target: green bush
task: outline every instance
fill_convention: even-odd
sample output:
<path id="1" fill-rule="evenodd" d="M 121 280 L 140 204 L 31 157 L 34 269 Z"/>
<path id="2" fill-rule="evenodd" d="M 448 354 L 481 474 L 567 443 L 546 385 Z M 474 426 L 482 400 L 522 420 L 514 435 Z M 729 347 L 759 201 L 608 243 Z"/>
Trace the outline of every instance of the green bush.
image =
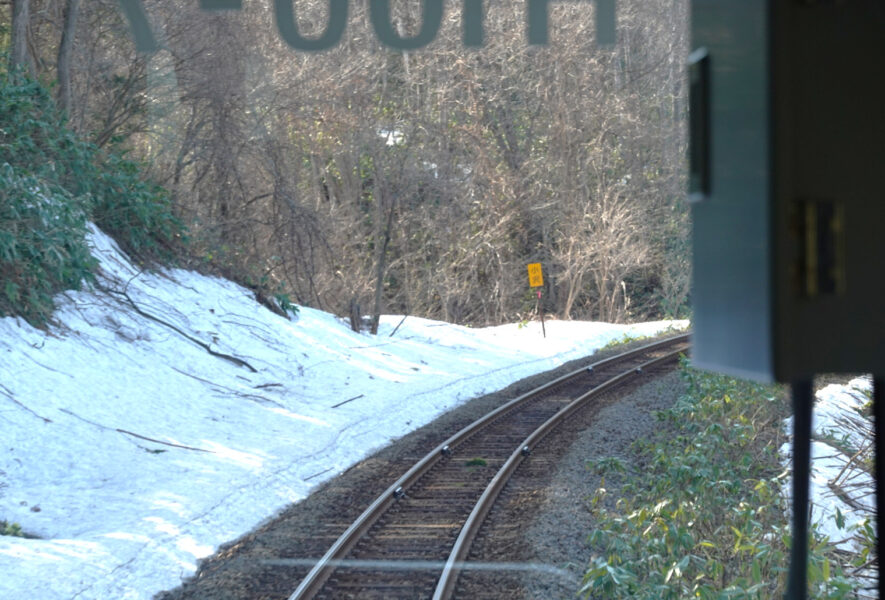
<path id="1" fill-rule="evenodd" d="M 100 169 L 95 173 L 93 185 L 94 195 L 92 219 L 101 229 L 115 238 L 124 250 L 134 257 L 153 259 L 169 259 L 175 255 L 180 245 L 186 242 L 184 227 L 173 213 L 171 200 L 165 189 L 141 178 L 139 165 L 119 152 L 112 152 L 107 155 Z"/>
<path id="2" fill-rule="evenodd" d="M 3 315 L 18 314 L 33 322 L 43 322 L 52 310 L 52 294 L 63 289 L 78 289 L 82 281 L 90 279 L 95 262 L 85 241 L 87 204 L 83 197 L 73 197 L 63 188 L 30 175 L 20 175 L 9 163 L 0 165 L 0 278 L 3 288 L 0 292 L 0 311 Z"/>
<path id="3" fill-rule="evenodd" d="M 622 491 L 614 508 L 604 508 L 605 489 L 598 490 L 592 500 L 597 527 L 590 536 L 596 553 L 584 577 L 581 593 L 586 597 L 660 600 L 682 598 L 720 599 L 735 598 L 764 600 L 783 596 L 788 562 L 790 538 L 781 484 L 776 432 L 788 407 L 781 390 L 687 369 L 682 370 L 689 382 L 689 393 L 669 410 L 658 413 L 665 432 L 651 440 L 638 442 L 633 446 L 646 466 Z M 809 576 L 814 598 L 849 598 L 851 584 L 843 574 L 827 540 L 813 534 L 810 546 Z M 598 470 L 616 462 L 602 460 L 595 465 Z"/>
<path id="4" fill-rule="evenodd" d="M 19 537 L 26 537 L 19 524 L 15 523 L 10 523 L 4 520 L 0 520 L 0 535 L 6 536 Z"/>
<path id="5" fill-rule="evenodd" d="M 64 289 L 76 289 L 91 278 L 96 262 L 90 255 L 86 242 L 87 222 L 91 220 L 116 239 L 124 249 L 141 259 L 169 259 L 180 246 L 185 230 L 172 211 L 170 199 L 163 189 L 142 179 L 137 164 L 118 151 L 102 152 L 67 129 L 47 89 L 20 73 L 0 72 L 0 315 L 19 314 L 35 324 L 44 323 L 52 309 L 52 294 Z"/>
<path id="6" fill-rule="evenodd" d="M 37 82 L 20 74 L 5 73 L 0 73 L 0 149 L 0 164 L 9 163 L 18 173 L 31 175 L 65 189 L 74 196 L 90 195 L 95 169 L 93 162 L 95 148 L 66 128 L 49 92 Z M 0 54 L 0 60 L 5 61 L 6 57 Z"/>

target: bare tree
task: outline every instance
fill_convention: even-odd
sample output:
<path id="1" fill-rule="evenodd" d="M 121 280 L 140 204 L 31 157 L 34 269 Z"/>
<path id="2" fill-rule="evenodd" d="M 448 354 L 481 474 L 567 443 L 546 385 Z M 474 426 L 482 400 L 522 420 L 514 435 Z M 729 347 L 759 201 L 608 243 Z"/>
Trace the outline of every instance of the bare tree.
<path id="1" fill-rule="evenodd" d="M 272 3 L 257 3 L 236 14 L 210 14 L 175 0 L 144 1 L 163 50 L 148 61 L 137 55 L 115 1 L 31 0 L 31 37 L 39 37 L 44 73 L 58 72 L 60 101 L 78 127 L 101 144 L 124 142 L 150 163 L 151 173 L 171 188 L 179 215 L 188 223 L 196 252 L 222 270 L 245 281 L 284 291 L 298 301 L 346 315 L 354 301 L 373 312 L 396 311 L 466 323 L 491 324 L 521 317 L 534 305 L 525 280 L 526 262 L 545 262 L 546 309 L 564 318 L 627 319 L 678 313 L 687 296 L 687 212 L 681 200 L 684 184 L 685 110 L 682 60 L 685 50 L 686 0 L 618 2 L 618 43 L 610 49 L 596 46 L 592 3 L 551 3 L 549 47 L 526 44 L 524 3 L 485 3 L 483 48 L 464 49 L 460 9 L 448 7 L 436 39 L 424 49 L 404 51 L 381 46 L 374 34 L 366 0 L 351 2 L 346 33 L 337 47 L 316 54 L 291 50 L 277 35 Z M 296 19 L 301 37 L 320 37 L 328 24 L 328 1 L 298 0 Z M 422 27 L 420 3 L 394 2 L 390 17 L 392 30 L 405 39 Z"/>
<path id="2" fill-rule="evenodd" d="M 71 73 L 71 64 L 76 30 L 76 26 L 80 5 L 80 0 L 66 0 L 65 5 L 63 28 L 57 56 L 57 71 L 59 86 L 58 91 L 59 107 L 65 114 L 70 115 L 72 106 Z"/>
<path id="3" fill-rule="evenodd" d="M 10 59 L 12 66 L 20 68 L 33 75 L 34 71 L 33 57 L 31 55 L 28 41 L 30 18 L 30 0 L 12 0 L 12 17 L 11 48 Z"/>

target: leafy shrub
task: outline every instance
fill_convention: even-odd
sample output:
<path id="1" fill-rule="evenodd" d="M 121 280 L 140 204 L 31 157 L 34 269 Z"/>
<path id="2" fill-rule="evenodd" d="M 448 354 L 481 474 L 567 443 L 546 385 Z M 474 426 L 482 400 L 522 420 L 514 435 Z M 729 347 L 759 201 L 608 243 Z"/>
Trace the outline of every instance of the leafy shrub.
<path id="1" fill-rule="evenodd" d="M 87 221 L 92 220 L 104 230 L 115 237 L 122 247 L 137 257 L 148 259 L 170 258 L 183 239 L 184 229 L 172 212 L 170 199 L 163 189 L 142 179 L 137 164 L 115 151 L 104 153 L 66 128 L 47 89 L 18 72 L 0 72 L 0 315 L 19 314 L 35 324 L 44 322 L 52 309 L 52 294 L 64 289 L 77 289 L 84 280 L 89 280 L 96 263 L 90 255 L 86 241 Z"/>
<path id="2" fill-rule="evenodd" d="M 598 551 L 585 575 L 581 592 L 586 597 L 653 599 L 699 598 L 704 599 L 744 598 L 762 600 L 784 596 L 790 539 L 785 503 L 782 496 L 776 432 L 788 409 L 781 390 L 687 369 L 682 370 L 689 382 L 689 393 L 672 408 L 658 414 L 666 432 L 651 440 L 637 442 L 633 447 L 647 464 L 634 481 L 625 485 L 614 509 L 604 507 L 605 489 L 598 490 L 591 501 L 598 526 L 591 536 L 591 542 Z M 810 544 L 809 576 L 814 598 L 848 598 L 852 586 L 842 572 L 827 540 L 812 534 Z M 604 468 L 607 461 L 596 461 L 596 469 Z"/>
<path id="3" fill-rule="evenodd" d="M 279 291 L 273 295 L 276 301 L 284 313 L 298 314 L 299 308 L 291 300 L 290 296 L 286 293 Z"/>
<path id="4" fill-rule="evenodd" d="M 90 279 L 95 264 L 85 240 L 86 228 L 86 201 L 81 197 L 72 197 L 65 189 L 30 175 L 20 175 L 10 164 L 0 164 L 0 278 L 3 288 L 0 292 L 0 314 L 20 314 L 33 322 L 45 321 L 52 309 L 52 295 L 62 289 L 78 289 L 82 281 Z"/>
<path id="5" fill-rule="evenodd" d="M 4 520 L 0 520 L 0 535 L 6 536 L 19 537 L 26 537 L 19 524 L 15 523 L 10 523 Z"/>
<path id="6" fill-rule="evenodd" d="M 166 190 L 159 186 L 141 179 L 139 165 L 118 152 L 111 152 L 106 158 L 101 168 L 95 173 L 93 219 L 100 228 L 114 237 L 129 254 L 136 257 L 167 259 L 174 255 L 179 244 L 186 241 L 184 228 L 179 219 L 173 214 L 171 200 Z"/>
<path id="7" fill-rule="evenodd" d="M 95 168 L 93 164 L 94 148 L 65 127 L 48 91 L 37 82 L 20 74 L 2 72 L 0 76 L 0 151 L 0 164 L 9 163 L 19 174 L 28 174 L 63 188 L 76 197 L 91 194 Z M 0 53 L 0 60 L 6 61 L 6 57 Z"/>

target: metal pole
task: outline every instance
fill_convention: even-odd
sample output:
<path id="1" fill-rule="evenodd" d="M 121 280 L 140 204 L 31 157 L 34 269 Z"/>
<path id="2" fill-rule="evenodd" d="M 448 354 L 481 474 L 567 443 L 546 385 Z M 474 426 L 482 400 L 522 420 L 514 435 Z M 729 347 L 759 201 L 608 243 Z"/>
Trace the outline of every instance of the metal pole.
<path id="1" fill-rule="evenodd" d="M 546 338 L 546 332 L 545 328 L 544 319 L 543 307 L 541 301 L 541 290 L 538 290 L 537 294 L 538 300 L 538 309 L 540 314 L 540 318 L 542 327 L 542 333 L 544 338 Z"/>
<path id="2" fill-rule="evenodd" d="M 792 385 L 792 396 L 794 412 L 793 435 L 793 480 L 792 485 L 793 527 L 790 572 L 785 600 L 806 600 L 807 596 L 808 513 L 809 499 L 810 457 L 813 402 L 813 390 L 812 383 L 809 379 L 796 381 Z"/>

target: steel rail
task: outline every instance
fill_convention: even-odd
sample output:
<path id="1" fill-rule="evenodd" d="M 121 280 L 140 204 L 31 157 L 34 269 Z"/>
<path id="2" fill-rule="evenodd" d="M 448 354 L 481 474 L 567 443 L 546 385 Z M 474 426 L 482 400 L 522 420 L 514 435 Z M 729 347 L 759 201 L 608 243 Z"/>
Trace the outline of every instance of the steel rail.
<path id="1" fill-rule="evenodd" d="M 524 394 L 492 411 L 451 436 L 426 455 L 384 491 L 345 531 L 314 566 L 287 600 L 308 600 L 316 595 L 340 562 L 359 540 L 396 500 L 402 497 L 406 491 L 444 457 L 452 454 L 453 448 L 462 443 L 495 420 L 516 409 L 552 388 L 577 377 L 589 371 L 593 371 L 610 363 L 628 359 L 637 355 L 689 339 L 690 333 L 670 337 L 600 361 L 573 371 Z"/>
<path id="2" fill-rule="evenodd" d="M 633 377 L 637 376 L 644 370 L 657 364 L 678 358 L 685 350 L 679 350 L 654 359 L 611 378 L 577 398 L 551 417 L 524 440 L 520 447 L 515 450 L 490 482 L 464 524 L 447 560 L 433 595 L 433 600 L 450 600 L 454 593 L 457 580 L 472 544 L 492 506 L 521 463 L 530 455 L 532 450 L 552 431 L 561 424 L 572 414 L 581 408 L 591 399 Z"/>

